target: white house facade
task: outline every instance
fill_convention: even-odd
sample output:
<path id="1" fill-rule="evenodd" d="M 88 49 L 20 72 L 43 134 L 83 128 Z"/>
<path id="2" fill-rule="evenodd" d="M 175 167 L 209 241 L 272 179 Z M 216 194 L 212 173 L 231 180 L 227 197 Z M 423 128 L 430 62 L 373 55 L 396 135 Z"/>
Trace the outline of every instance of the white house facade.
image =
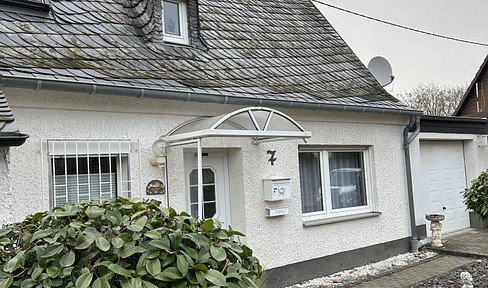
<path id="1" fill-rule="evenodd" d="M 3 173 L 10 181 L 1 192 L 0 214 L 10 221 L 19 221 L 28 214 L 51 209 L 66 202 L 97 201 L 104 197 L 152 198 L 199 218 L 218 218 L 227 226 L 247 234 L 243 239 L 270 272 L 267 282 L 283 286 L 408 251 L 412 235 L 407 171 L 405 167 L 404 129 L 422 113 L 401 103 L 382 88 L 310 1 L 127 1 L 106 3 L 102 1 L 32 1 L 28 5 L 2 3 L 0 14 L 2 36 L 9 40 L 0 45 L 1 84 L 20 129 L 30 137 L 22 146 L 10 148 L 10 160 Z M 142 6 L 156 12 L 151 15 Z"/>
<path id="2" fill-rule="evenodd" d="M 209 190 L 223 189 L 205 201 L 205 207 L 212 211 L 207 217 L 219 212 L 219 218 L 247 236 L 245 240 L 268 269 L 281 267 L 380 244 L 399 243 L 396 248 L 382 253 L 392 254 L 408 250 L 410 231 L 401 131 L 405 128 L 408 116 L 283 109 L 287 113 L 313 135 L 305 142 L 299 139 L 252 144 L 252 139 L 247 137 L 206 138 L 202 140 L 204 170 L 215 174 L 215 179 L 204 183 Z M 54 208 L 56 199 L 66 194 L 65 182 L 53 172 L 68 178 L 72 175 L 53 171 L 55 165 L 60 164 L 52 158 L 67 156 L 61 160 L 78 158 L 78 162 L 87 156 L 86 145 L 95 147 L 88 157 L 98 165 L 100 146 L 114 144 L 111 154 L 114 159 L 113 170 L 117 174 L 112 185 L 123 186 L 126 179 L 129 188 L 116 196 L 139 198 L 154 198 L 181 211 L 193 211 L 191 173 L 196 167 L 196 145 L 169 146 L 166 151 L 167 159 L 163 169 L 150 163 L 153 143 L 179 125 L 195 118 L 234 111 L 240 106 L 126 98 L 118 96 L 77 94 L 67 92 L 31 91 L 26 95 L 25 89 L 5 89 L 18 122 L 22 123 L 22 131 L 31 136 L 23 146 L 11 149 L 9 173 L 13 184 L 9 208 L 17 222 L 29 214 Z M 359 165 L 342 166 L 351 169 L 341 174 L 360 174 L 364 192 L 362 203 L 334 202 L 333 197 L 345 197 L 354 183 L 337 188 L 326 180 L 334 181 L 333 153 L 356 160 Z M 320 165 L 316 181 L 322 182 L 323 199 L 306 200 L 301 187 L 300 171 L 314 166 Z M 265 201 L 263 181 L 274 177 L 290 179 L 290 198 L 279 201 Z M 165 184 L 165 195 L 146 195 L 146 186 L 153 180 L 159 180 Z M 287 208 L 286 216 L 266 217 L 267 208 Z M 83 180 L 79 179 L 74 193 L 82 197 Z M 325 206 L 308 213 L 306 205 Z M 120 165 L 126 165 L 129 177 L 124 175 Z M 109 185 L 109 181 L 96 181 L 97 186 Z M 270 163 L 271 155 L 267 151 L 273 151 L 274 164 Z M 316 155 L 316 162 L 305 162 Z M 307 185 L 306 179 L 304 174 L 301 185 Z M 97 178 L 99 170 L 90 173 Z M 55 153 L 54 145 L 62 147 Z M 373 261 L 368 258 L 355 261 Z M 118 146 L 127 144 L 126 150 Z M 80 151 L 76 154 L 74 144 Z"/>

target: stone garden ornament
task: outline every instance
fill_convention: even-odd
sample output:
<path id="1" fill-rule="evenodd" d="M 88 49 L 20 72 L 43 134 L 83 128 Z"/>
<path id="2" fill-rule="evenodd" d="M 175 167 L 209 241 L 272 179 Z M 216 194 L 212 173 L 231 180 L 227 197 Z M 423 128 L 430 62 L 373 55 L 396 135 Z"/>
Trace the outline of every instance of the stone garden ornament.
<path id="1" fill-rule="evenodd" d="M 432 240 L 431 247 L 442 247 L 443 245 L 441 239 L 441 234 L 442 224 L 439 222 L 445 219 L 445 216 L 441 214 L 428 214 L 424 217 L 429 221 L 431 221 L 430 228 L 432 232 Z"/>

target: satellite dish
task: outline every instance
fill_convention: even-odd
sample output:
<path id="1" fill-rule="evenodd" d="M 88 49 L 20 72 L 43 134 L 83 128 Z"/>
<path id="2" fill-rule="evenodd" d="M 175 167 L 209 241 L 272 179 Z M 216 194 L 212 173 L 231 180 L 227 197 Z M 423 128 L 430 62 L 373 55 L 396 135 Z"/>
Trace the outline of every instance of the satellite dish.
<path id="1" fill-rule="evenodd" d="M 389 84 L 393 81 L 394 77 L 392 74 L 392 70 L 391 66 L 388 61 L 384 58 L 380 56 L 375 56 L 377 57 L 372 58 L 368 64 L 367 68 L 375 78 L 383 87 Z"/>

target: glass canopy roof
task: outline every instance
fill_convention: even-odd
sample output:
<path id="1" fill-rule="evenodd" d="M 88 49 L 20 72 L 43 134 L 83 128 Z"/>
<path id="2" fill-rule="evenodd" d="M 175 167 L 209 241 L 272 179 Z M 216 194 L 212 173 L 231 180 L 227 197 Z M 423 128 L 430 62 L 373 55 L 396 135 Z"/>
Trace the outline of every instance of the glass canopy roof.
<path id="1" fill-rule="evenodd" d="M 190 121 L 176 128 L 160 139 L 170 145 L 178 142 L 203 138 L 208 137 L 250 137 L 254 138 L 253 144 L 256 144 L 260 142 L 282 140 L 289 138 L 307 138 L 311 137 L 311 132 L 305 131 L 297 122 L 287 115 L 279 111 L 264 107 L 249 107 L 234 111 L 228 114 L 216 116 L 208 118 L 201 118 Z"/>

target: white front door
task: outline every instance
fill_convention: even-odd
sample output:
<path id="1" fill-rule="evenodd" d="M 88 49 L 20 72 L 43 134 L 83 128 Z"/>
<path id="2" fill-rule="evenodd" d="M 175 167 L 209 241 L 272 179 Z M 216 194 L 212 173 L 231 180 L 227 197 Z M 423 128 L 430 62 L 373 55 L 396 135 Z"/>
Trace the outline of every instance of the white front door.
<path id="1" fill-rule="evenodd" d="M 469 215 L 463 202 L 463 192 L 466 187 L 466 180 L 464 160 L 464 153 L 462 141 L 422 141 L 420 145 L 421 155 L 422 191 L 424 198 L 424 206 L 426 214 L 441 214 L 445 215 L 445 220 L 441 222 L 443 225 L 442 232 L 448 232 L 458 230 L 469 227 Z M 429 222 L 427 220 L 427 234 L 430 236 Z"/>
<path id="2" fill-rule="evenodd" d="M 228 168 L 228 164 L 227 153 L 223 152 L 204 153 L 202 155 L 203 163 L 202 167 L 203 181 L 203 214 L 205 219 L 210 218 L 218 218 L 222 223 L 222 227 L 228 228 L 231 224 L 230 209 L 230 202 Z M 185 174 L 188 199 L 188 210 L 195 218 L 198 214 L 198 182 L 197 155 L 194 151 L 184 154 L 185 162 Z"/>

